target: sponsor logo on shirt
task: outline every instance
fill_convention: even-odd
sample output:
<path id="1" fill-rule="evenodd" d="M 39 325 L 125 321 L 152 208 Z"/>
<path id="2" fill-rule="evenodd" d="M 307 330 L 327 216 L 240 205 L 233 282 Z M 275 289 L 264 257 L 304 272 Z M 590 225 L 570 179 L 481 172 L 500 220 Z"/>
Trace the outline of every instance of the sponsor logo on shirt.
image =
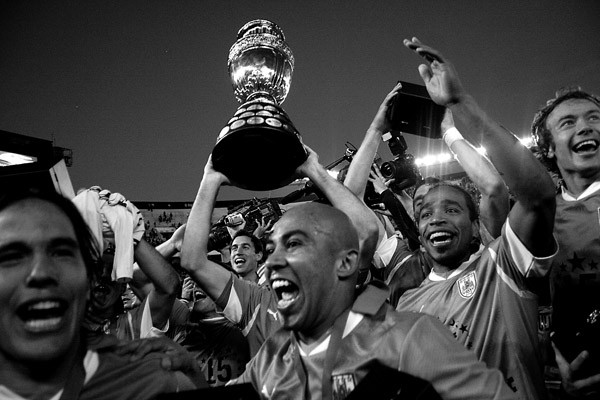
<path id="1" fill-rule="evenodd" d="M 273 318 L 273 319 L 277 321 L 278 319 L 278 315 L 276 311 L 273 311 L 269 309 L 267 309 L 267 313 L 271 315 Z"/>
<path id="2" fill-rule="evenodd" d="M 476 276 L 473 270 L 466 275 L 457 280 L 458 289 L 460 296 L 466 299 L 471 298 L 474 294 L 477 288 L 477 281 Z"/>

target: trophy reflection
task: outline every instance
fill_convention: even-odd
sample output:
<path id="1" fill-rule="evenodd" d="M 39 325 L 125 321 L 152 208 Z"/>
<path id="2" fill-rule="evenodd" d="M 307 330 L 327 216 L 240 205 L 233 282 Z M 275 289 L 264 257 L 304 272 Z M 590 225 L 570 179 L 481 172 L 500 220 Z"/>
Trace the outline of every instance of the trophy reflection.
<path id="1" fill-rule="evenodd" d="M 285 112 L 280 106 L 285 99 L 289 90 L 294 64 L 294 56 L 286 43 L 282 29 L 270 20 L 253 20 L 244 25 L 238 32 L 237 40 L 229 51 L 228 67 L 236 98 L 242 104 L 220 133 L 212 153 L 212 160 L 215 169 L 225 174 L 234 186 L 251 190 L 271 190 L 284 186 L 293 180 L 294 171 L 307 157 L 298 132 Z"/>

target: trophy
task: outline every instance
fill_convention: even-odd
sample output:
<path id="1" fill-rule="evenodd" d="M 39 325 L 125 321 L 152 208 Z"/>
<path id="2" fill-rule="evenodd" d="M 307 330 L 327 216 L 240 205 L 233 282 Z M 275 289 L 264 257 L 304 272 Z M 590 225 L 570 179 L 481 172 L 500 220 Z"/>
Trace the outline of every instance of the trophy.
<path id="1" fill-rule="evenodd" d="M 307 156 L 299 134 L 286 113 L 280 106 L 285 99 L 289 90 L 294 64 L 294 56 L 286 43 L 282 29 L 270 20 L 254 20 L 245 24 L 238 32 L 237 40 L 229 51 L 228 68 L 235 95 L 241 105 L 220 133 L 212 153 L 213 167 L 227 176 L 233 185 L 244 189 L 264 191 L 282 187 L 291 182 L 296 168 L 305 160 Z"/>

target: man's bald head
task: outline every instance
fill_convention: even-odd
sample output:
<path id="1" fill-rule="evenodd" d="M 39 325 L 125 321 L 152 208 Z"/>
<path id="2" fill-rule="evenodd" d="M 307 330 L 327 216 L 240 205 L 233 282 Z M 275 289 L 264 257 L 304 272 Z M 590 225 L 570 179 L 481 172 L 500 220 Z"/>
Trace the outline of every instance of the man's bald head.
<path id="1" fill-rule="evenodd" d="M 289 210 L 282 216 L 281 221 L 292 218 L 302 220 L 311 224 L 316 233 L 324 235 L 332 241 L 338 248 L 334 250 L 349 249 L 359 250 L 359 242 L 358 235 L 354 226 L 348 216 L 341 211 L 328 205 L 313 202 L 294 207 Z"/>

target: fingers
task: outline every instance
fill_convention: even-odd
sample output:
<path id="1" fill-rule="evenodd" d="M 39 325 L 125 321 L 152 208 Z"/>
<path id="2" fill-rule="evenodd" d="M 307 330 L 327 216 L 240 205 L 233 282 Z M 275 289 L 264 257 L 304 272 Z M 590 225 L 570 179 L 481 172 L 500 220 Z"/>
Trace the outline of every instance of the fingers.
<path id="1" fill-rule="evenodd" d="M 433 73 L 429 65 L 422 64 L 418 66 L 418 71 L 422 79 L 425 83 L 429 82 L 432 78 L 433 77 Z"/>
<path id="2" fill-rule="evenodd" d="M 427 60 L 428 62 L 432 63 L 436 61 L 440 63 L 444 63 L 444 59 L 440 52 L 430 47 L 423 44 L 420 40 L 415 37 L 411 39 L 404 39 L 403 44 L 408 48 Z"/>
<path id="3" fill-rule="evenodd" d="M 589 354 L 588 351 L 584 350 L 570 363 L 570 366 L 573 371 L 575 371 L 579 370 L 584 362 L 589 358 Z"/>

